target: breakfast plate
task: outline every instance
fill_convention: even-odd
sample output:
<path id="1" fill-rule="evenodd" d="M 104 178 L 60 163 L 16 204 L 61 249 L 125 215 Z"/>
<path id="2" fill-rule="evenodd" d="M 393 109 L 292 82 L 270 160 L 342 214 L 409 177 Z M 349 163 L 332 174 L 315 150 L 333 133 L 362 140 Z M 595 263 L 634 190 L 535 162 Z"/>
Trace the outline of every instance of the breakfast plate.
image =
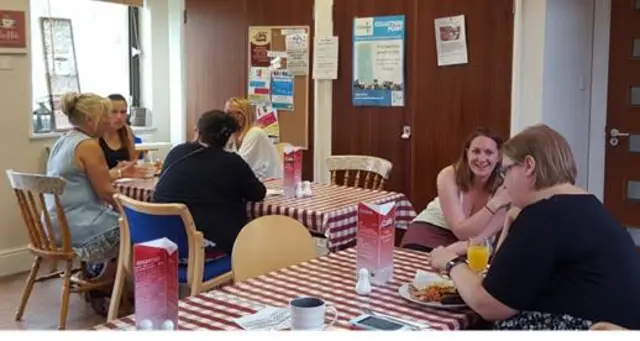
<path id="1" fill-rule="evenodd" d="M 413 282 L 403 284 L 399 287 L 398 292 L 400 296 L 409 301 L 427 307 L 443 309 L 456 309 L 468 307 L 461 299 L 452 281 L 438 274 L 424 271 L 417 271 L 416 275 Z"/>

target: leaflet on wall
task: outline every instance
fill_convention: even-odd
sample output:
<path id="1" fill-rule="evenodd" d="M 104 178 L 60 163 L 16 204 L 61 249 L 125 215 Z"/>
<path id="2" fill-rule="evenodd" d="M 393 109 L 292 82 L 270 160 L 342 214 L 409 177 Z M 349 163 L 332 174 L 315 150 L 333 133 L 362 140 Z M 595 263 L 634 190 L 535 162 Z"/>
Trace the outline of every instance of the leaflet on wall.
<path id="1" fill-rule="evenodd" d="M 442 66 L 464 64 L 468 63 L 468 54 L 466 37 L 465 20 L 464 15 L 439 18 L 435 19 L 435 33 L 438 62 L 438 66 Z"/>
<path id="2" fill-rule="evenodd" d="M 268 67 L 251 67 L 249 72 L 248 93 L 248 97 L 249 101 L 253 104 L 268 103 L 270 99 L 270 71 Z"/>
<path id="3" fill-rule="evenodd" d="M 404 76 L 404 50 L 405 28 L 405 15 L 393 16 L 354 18 L 353 47 L 353 69 L 352 100 L 353 106 L 378 106 L 382 107 L 395 106 L 404 106 L 404 93 L 405 89 Z"/>
<path id="4" fill-rule="evenodd" d="M 271 139 L 275 143 L 279 142 L 279 135 L 280 135 L 278 119 L 277 112 L 271 105 L 265 104 L 256 106 L 256 117 L 258 125 L 260 126 Z"/>
<path id="5" fill-rule="evenodd" d="M 287 58 L 289 72 L 293 75 L 307 75 L 309 68 L 309 57 L 308 34 L 305 32 L 301 32 L 297 33 L 291 34 L 285 36 L 285 43 Z"/>
<path id="6" fill-rule="evenodd" d="M 279 70 L 272 70 L 271 77 L 271 104 L 274 109 L 292 111 L 294 107 L 294 78 L 289 71 L 285 69 Z"/>

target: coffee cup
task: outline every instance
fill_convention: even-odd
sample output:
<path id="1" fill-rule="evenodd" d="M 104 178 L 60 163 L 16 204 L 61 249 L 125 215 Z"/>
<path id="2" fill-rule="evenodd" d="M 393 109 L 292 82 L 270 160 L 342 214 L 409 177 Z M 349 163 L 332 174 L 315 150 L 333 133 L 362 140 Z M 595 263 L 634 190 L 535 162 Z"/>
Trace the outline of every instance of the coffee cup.
<path id="1" fill-rule="evenodd" d="M 290 317 L 291 315 L 290 324 L 292 330 L 322 330 L 333 326 L 338 318 L 338 314 L 337 310 L 334 306 L 328 305 L 322 299 L 314 297 L 299 297 L 289 301 Z M 325 325 L 325 315 L 327 310 L 330 310 L 333 314 L 332 320 L 329 324 Z"/>

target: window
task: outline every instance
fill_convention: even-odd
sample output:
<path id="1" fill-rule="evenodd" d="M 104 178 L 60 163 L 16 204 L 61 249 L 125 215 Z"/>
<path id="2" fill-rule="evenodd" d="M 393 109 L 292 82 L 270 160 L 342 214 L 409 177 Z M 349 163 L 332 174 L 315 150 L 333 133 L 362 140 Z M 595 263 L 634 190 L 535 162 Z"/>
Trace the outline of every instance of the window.
<path id="1" fill-rule="evenodd" d="M 69 91 L 91 92 L 104 96 L 115 93 L 128 97 L 130 106 L 139 105 L 139 63 L 136 51 L 138 47 L 137 8 L 94 0 L 31 0 L 30 20 L 31 42 L 33 110 L 32 115 L 32 128 L 34 133 L 44 133 L 64 130 L 69 128 L 62 113 L 51 108 L 56 107 L 59 96 Z M 52 88 L 50 95 L 49 87 L 50 83 Z"/>

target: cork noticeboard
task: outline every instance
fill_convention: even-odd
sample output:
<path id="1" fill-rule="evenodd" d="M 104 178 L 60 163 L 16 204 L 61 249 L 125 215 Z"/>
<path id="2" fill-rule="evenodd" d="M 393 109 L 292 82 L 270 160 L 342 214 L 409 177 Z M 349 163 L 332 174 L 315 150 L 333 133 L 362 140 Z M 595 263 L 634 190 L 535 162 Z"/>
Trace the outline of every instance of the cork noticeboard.
<path id="1" fill-rule="evenodd" d="M 287 69 L 286 44 L 286 37 L 293 32 L 305 32 L 307 37 L 307 56 L 310 55 L 311 36 L 309 26 L 249 26 L 248 53 L 248 83 L 252 77 L 252 70 L 259 68 L 272 70 Z M 276 108 L 278 113 L 279 135 L 279 141 L 307 149 L 309 145 L 308 136 L 308 124 L 310 73 L 308 65 L 310 57 L 308 57 L 305 75 L 293 74 L 293 104 L 292 110 L 285 110 Z M 274 67 L 273 59 L 280 56 L 281 63 Z M 247 84 L 247 98 L 252 99 L 249 89 L 251 85 Z"/>

